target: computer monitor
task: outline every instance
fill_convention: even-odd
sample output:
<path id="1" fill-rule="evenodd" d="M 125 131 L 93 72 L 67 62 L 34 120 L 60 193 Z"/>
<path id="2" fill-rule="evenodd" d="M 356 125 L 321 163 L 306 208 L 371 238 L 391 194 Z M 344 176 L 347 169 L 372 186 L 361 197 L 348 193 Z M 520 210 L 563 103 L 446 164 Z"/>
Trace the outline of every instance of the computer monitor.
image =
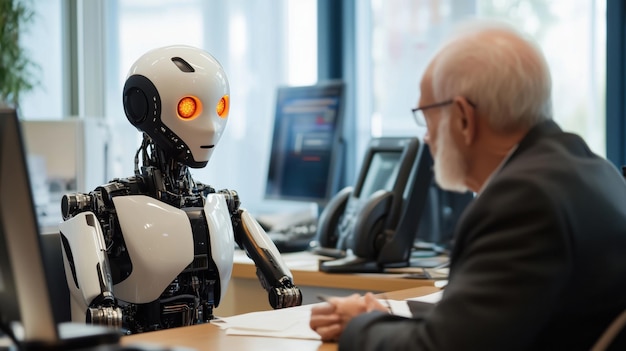
<path id="1" fill-rule="evenodd" d="M 342 135 L 343 113 L 345 101 L 345 92 L 344 83 L 340 81 L 331 81 L 310 86 L 288 87 L 280 87 L 277 91 L 273 136 L 266 185 L 265 199 L 313 202 L 323 207 L 339 189 L 343 154 Z"/>
<path id="2" fill-rule="evenodd" d="M 15 110 L 3 109 L 0 113 L 0 260 L 1 267 L 0 286 L 0 320 L 4 325 L 19 321 L 23 324 L 26 340 L 39 340 L 45 342 L 53 342 L 56 338 L 56 329 L 48 295 L 48 288 L 43 267 L 38 228 L 24 155 L 19 124 Z"/>
<path id="3" fill-rule="evenodd" d="M 0 108 L 0 322 L 3 326 L 2 330 L 12 330 L 10 326 L 20 323 L 22 335 L 18 336 L 22 350 L 36 350 L 69 349 L 91 345 L 113 343 L 119 341 L 119 333 L 108 329 L 83 325 L 79 327 L 67 324 L 61 328 L 55 321 L 49 293 L 51 284 L 65 284 L 65 282 L 50 282 L 47 277 L 37 219 L 35 214 L 20 125 L 16 112 L 12 109 Z"/>

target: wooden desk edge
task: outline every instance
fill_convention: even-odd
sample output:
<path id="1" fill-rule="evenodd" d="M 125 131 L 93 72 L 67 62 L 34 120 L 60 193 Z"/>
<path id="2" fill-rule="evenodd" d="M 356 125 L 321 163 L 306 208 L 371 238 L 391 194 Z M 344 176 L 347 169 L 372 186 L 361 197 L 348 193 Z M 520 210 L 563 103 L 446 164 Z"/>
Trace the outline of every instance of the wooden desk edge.
<path id="1" fill-rule="evenodd" d="M 422 286 L 434 286 L 434 280 L 402 278 L 399 274 L 394 278 L 394 274 L 356 274 L 330 273 L 292 268 L 291 272 L 294 278 L 294 283 L 298 286 L 306 286 L 373 291 L 391 291 L 407 289 Z M 232 278 L 258 279 L 256 275 L 256 267 L 251 264 L 236 262 L 233 266 Z"/>

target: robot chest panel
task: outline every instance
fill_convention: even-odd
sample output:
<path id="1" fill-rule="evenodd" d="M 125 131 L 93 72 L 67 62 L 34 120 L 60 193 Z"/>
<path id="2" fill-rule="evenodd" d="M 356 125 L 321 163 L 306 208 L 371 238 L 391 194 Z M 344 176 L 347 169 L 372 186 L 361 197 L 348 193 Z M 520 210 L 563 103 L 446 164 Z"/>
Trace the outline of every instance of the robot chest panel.
<path id="1" fill-rule="evenodd" d="M 166 204 L 148 196 L 138 195 L 114 197 L 113 199 L 121 230 L 132 267 L 130 275 L 115 286 L 115 292 L 118 297 L 128 302 L 143 303 L 155 300 L 160 294 L 194 259 L 195 241 L 192 224 L 198 226 L 199 219 L 191 221 L 185 211 Z"/>

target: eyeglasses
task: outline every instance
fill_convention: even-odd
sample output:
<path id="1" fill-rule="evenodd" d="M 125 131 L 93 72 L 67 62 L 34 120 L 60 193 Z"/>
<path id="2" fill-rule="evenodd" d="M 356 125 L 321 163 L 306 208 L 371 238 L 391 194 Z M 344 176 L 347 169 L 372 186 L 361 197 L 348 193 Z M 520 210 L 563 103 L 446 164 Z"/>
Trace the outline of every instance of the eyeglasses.
<path id="1" fill-rule="evenodd" d="M 412 113 L 415 120 L 418 126 L 425 127 L 427 126 L 426 120 L 423 111 L 430 109 L 444 106 L 452 104 L 455 101 L 452 99 L 420 107 L 414 108 L 412 109 Z M 474 103 L 466 99 L 471 106 L 475 108 L 476 106 Z"/>

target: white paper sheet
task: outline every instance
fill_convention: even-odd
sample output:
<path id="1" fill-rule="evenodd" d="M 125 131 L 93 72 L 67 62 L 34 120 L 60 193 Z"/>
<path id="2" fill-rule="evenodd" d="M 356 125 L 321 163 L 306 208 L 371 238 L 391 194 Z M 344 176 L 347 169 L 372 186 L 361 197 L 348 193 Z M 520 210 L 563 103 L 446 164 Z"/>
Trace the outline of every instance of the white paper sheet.
<path id="1" fill-rule="evenodd" d="M 413 301 L 417 301 L 429 303 L 436 303 L 440 301 L 442 297 L 443 291 L 442 289 L 441 291 L 418 297 L 405 299 L 408 300 Z"/>
<path id="2" fill-rule="evenodd" d="M 227 335 L 245 335 L 305 339 L 320 340 L 320 336 L 309 327 L 309 322 L 311 313 L 311 309 L 314 304 L 300 306 L 282 309 L 247 313 L 230 317 L 218 318 L 211 321 L 211 323 L 225 330 Z"/>
<path id="3" fill-rule="evenodd" d="M 442 290 L 434 293 L 418 297 L 413 298 L 409 298 L 401 301 L 393 300 L 384 301 L 386 300 L 380 300 L 383 305 L 387 304 L 390 306 L 392 314 L 408 318 L 412 318 L 412 314 L 408 306 L 407 301 L 417 301 L 435 304 L 440 300 L 442 295 Z"/>
<path id="4" fill-rule="evenodd" d="M 318 304 L 310 304 L 301 306 L 282 309 L 247 313 L 239 315 L 214 319 L 211 323 L 225 330 L 227 335 L 240 335 L 303 339 L 320 340 L 320 336 L 309 327 L 309 322 L 311 314 L 311 308 Z M 391 300 L 379 299 L 382 305 L 389 306 L 393 314 L 405 317 L 410 318 L 411 314 L 406 301 Z M 442 292 L 437 292 L 431 294 L 419 297 L 407 299 L 407 300 L 420 301 L 430 303 L 437 303 L 441 298 Z"/>

